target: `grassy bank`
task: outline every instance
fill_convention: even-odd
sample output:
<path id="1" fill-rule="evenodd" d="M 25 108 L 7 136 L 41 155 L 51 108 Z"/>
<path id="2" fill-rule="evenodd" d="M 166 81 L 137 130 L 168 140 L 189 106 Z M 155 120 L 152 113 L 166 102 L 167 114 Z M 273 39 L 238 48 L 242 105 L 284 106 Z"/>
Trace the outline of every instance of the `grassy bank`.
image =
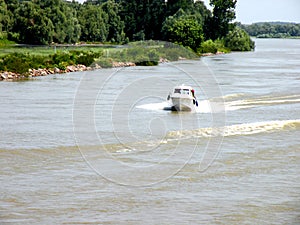
<path id="1" fill-rule="evenodd" d="M 0 71 L 12 72 L 15 73 L 20 74 L 25 77 L 30 75 L 30 71 L 40 69 L 58 70 L 62 72 L 66 71 L 68 66 L 77 65 L 83 65 L 87 67 L 108 68 L 116 66 L 133 65 L 151 66 L 156 65 L 161 61 L 175 61 L 181 58 L 192 59 L 198 57 L 197 55 L 183 47 L 169 43 L 152 41 L 145 42 L 139 42 L 131 43 L 125 46 L 84 45 L 74 46 L 76 45 L 46 46 L 9 46 L 1 47 L 0 62 Z"/>

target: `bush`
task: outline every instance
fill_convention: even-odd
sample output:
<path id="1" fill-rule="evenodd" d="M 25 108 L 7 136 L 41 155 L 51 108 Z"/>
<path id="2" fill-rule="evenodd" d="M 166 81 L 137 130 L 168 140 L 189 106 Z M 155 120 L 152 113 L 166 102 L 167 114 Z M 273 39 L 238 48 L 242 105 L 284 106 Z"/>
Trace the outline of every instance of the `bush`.
<path id="1" fill-rule="evenodd" d="M 254 43 L 251 39 L 249 35 L 245 31 L 238 27 L 235 27 L 234 30 L 230 31 L 228 35 L 225 38 L 225 46 L 229 48 L 233 51 L 250 51 L 254 49 L 255 48 L 255 44 Z"/>
<path id="2" fill-rule="evenodd" d="M 6 32 L 0 32 L 0 46 L 3 46 L 15 44 L 15 42 L 9 40 L 8 37 L 8 33 Z"/>
<path id="3" fill-rule="evenodd" d="M 111 68 L 112 66 L 112 60 L 108 58 L 102 58 L 95 61 L 97 62 L 94 62 L 103 68 Z"/>
<path id="4" fill-rule="evenodd" d="M 43 68 L 44 68 L 48 67 L 49 59 L 49 57 L 38 55 L 31 55 L 27 54 L 27 55 L 30 60 L 29 64 L 30 68 L 34 69 Z"/>
<path id="5" fill-rule="evenodd" d="M 13 53 L 5 55 L 0 58 L 0 71 L 8 71 L 23 74 L 27 73 L 29 69 L 48 68 L 52 68 L 57 67 L 62 70 L 65 70 L 67 66 L 77 64 L 83 64 L 87 66 L 91 65 L 95 60 L 95 59 L 103 54 L 101 52 L 83 51 L 66 51 L 62 52 L 59 52 L 55 54 L 46 56 L 40 55 L 35 55 L 27 53 Z M 106 62 L 102 62 L 102 67 L 111 67 L 111 63 Z"/>
<path id="6" fill-rule="evenodd" d="M 66 70 L 67 66 L 71 65 L 66 62 L 61 62 L 57 65 L 57 69 L 58 68 L 61 70 Z"/>
<path id="7" fill-rule="evenodd" d="M 30 60 L 28 56 L 28 54 L 16 53 L 10 53 L 12 54 L 5 55 L 0 61 L 0 70 L 5 71 L 9 71 L 22 74 L 28 72 L 28 71 L 30 67 Z"/>
<path id="8" fill-rule="evenodd" d="M 217 53 L 218 49 L 216 44 L 211 40 L 208 40 L 204 42 L 201 44 L 200 51 L 198 52 L 203 53 L 213 53 L 213 54 Z"/>
<path id="9" fill-rule="evenodd" d="M 56 64 L 57 65 L 61 63 L 62 62 L 66 62 L 70 64 L 74 64 L 74 62 L 72 61 L 73 58 L 74 60 L 74 54 L 72 58 L 71 60 L 71 58 L 72 55 L 68 52 L 59 52 L 52 55 L 52 60 L 53 64 Z"/>
<path id="10" fill-rule="evenodd" d="M 74 56 L 71 58 L 74 62 L 76 64 L 82 64 L 86 66 L 90 66 L 95 60 L 95 59 L 100 57 L 102 55 L 102 51 L 97 52 L 89 51 L 80 51 L 74 50 L 69 52 Z"/>
<path id="11" fill-rule="evenodd" d="M 191 59 L 197 58 L 197 56 L 193 51 L 186 48 L 182 46 L 177 45 L 170 43 L 165 43 L 164 47 L 158 50 L 163 58 L 165 58 L 171 61 L 175 61 L 179 59 L 180 57 L 184 58 Z"/>

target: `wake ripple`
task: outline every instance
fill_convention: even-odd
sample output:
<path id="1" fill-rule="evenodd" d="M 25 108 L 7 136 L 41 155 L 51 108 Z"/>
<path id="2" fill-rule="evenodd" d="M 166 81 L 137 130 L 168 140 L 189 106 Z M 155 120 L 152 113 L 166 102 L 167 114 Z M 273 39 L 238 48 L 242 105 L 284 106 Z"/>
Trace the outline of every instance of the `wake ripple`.
<path id="1" fill-rule="evenodd" d="M 208 137 L 225 136 L 223 137 L 233 136 L 250 135 L 262 133 L 269 133 L 284 130 L 295 130 L 300 128 L 300 119 L 296 119 L 298 120 L 269 121 L 249 123 L 233 125 L 223 127 L 219 127 L 213 128 L 214 127 L 205 128 L 201 128 L 194 130 L 188 130 L 172 131 L 167 134 L 167 138 L 191 138 Z"/>

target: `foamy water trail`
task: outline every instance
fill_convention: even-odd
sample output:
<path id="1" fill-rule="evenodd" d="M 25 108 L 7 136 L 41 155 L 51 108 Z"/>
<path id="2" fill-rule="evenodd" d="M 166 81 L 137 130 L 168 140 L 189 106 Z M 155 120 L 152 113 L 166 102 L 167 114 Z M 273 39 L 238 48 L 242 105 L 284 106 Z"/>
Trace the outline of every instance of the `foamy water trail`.
<path id="1" fill-rule="evenodd" d="M 123 145 L 111 145 L 111 151 L 118 153 L 126 153 L 143 152 L 150 151 L 161 145 L 172 143 L 193 138 L 211 138 L 219 136 L 225 137 L 236 136 L 243 136 L 259 134 L 264 133 L 268 133 L 279 132 L 285 130 L 295 130 L 300 129 L 300 118 L 295 120 L 282 120 L 268 121 L 249 123 L 242 124 L 238 124 L 222 127 L 212 127 L 202 128 L 191 130 L 182 130 L 172 131 L 168 132 L 164 138 L 160 140 L 155 140 L 143 141 L 134 143 L 130 143 L 131 148 L 124 148 Z M 142 147 L 143 150 L 141 150 L 141 145 Z"/>
<path id="2" fill-rule="evenodd" d="M 157 103 L 155 103 L 145 104 L 137 106 L 135 107 L 137 108 L 149 110 L 155 110 L 153 111 L 164 110 L 166 108 L 167 108 L 171 107 L 170 103 L 166 101 L 163 102 Z"/>
<path id="3" fill-rule="evenodd" d="M 235 95 L 224 96 L 223 98 L 225 102 L 225 107 L 226 111 L 233 111 L 243 109 L 258 107 L 285 104 L 300 103 L 300 96 L 298 95 L 284 96 L 264 96 L 256 98 L 240 98 L 244 96 L 241 94 L 237 94 Z M 238 98 L 240 99 L 235 99 Z"/>
<path id="4" fill-rule="evenodd" d="M 208 137 L 225 136 L 223 137 L 233 136 L 250 135 L 262 133 L 269 133 L 284 130 L 291 130 L 300 128 L 300 119 L 295 120 L 269 121 L 240 124 L 213 128 L 214 127 L 205 128 L 201 128 L 194 130 L 188 130 L 172 131 L 168 133 L 167 138 L 191 138 Z"/>

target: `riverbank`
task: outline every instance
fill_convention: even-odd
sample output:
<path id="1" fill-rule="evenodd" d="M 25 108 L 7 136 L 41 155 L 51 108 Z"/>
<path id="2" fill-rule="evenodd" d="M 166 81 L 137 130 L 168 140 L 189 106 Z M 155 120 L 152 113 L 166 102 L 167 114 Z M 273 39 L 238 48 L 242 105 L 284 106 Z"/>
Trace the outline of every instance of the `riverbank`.
<path id="1" fill-rule="evenodd" d="M 86 71 L 105 68 L 110 68 L 134 66 L 155 66 L 161 63 L 176 61 L 183 59 L 198 59 L 203 56 L 209 56 L 228 53 L 230 51 L 223 47 L 221 43 L 206 42 L 205 52 L 197 54 L 190 50 L 181 46 L 166 42 L 156 41 L 147 41 L 143 42 L 135 42 L 122 46 L 116 45 L 116 46 L 90 45 L 80 45 L 76 46 L 70 45 L 52 46 L 20 46 L 9 48 L 2 48 L 4 50 L 0 56 L 0 81 L 13 81 L 31 79 L 41 76 L 46 76 L 52 74 L 59 74 Z"/>
<path id="2" fill-rule="evenodd" d="M 130 62 L 119 62 L 113 61 L 115 62 L 111 62 L 111 65 L 107 65 L 106 63 L 104 67 L 103 67 L 97 63 L 94 63 L 90 66 L 82 65 L 84 64 L 70 65 L 66 66 L 65 69 L 61 69 L 57 67 L 51 68 L 40 68 L 36 69 L 32 68 L 29 69 L 28 72 L 22 74 L 20 73 L 8 71 L 0 71 L 0 81 L 9 81 L 28 80 L 36 78 L 34 77 L 46 76 L 56 74 L 63 74 L 75 72 L 79 72 L 97 70 L 105 68 L 113 68 L 130 67 L 140 65 L 144 65 L 145 63 L 146 62 L 136 62 L 138 63 Z M 224 52 L 219 52 L 219 51 L 215 53 L 204 53 L 200 55 L 201 57 L 217 55 L 223 54 L 227 54 Z M 167 63 L 171 61 L 165 58 L 159 58 L 159 62 L 153 64 L 156 65 L 160 63 Z M 179 56 L 177 60 L 187 60 L 188 58 L 183 57 Z M 150 61 L 150 63 L 154 63 L 152 62 Z M 171 60 L 174 61 L 176 60 Z M 147 64 L 148 60 L 146 63 Z"/>
<path id="3" fill-rule="evenodd" d="M 86 46 L 77 48 L 73 46 L 66 48 L 65 46 L 56 48 L 54 53 L 49 53 L 49 45 L 44 50 L 41 46 L 19 49 L 17 53 L 9 49 L 9 53 L 5 54 L 0 57 L 0 81 L 12 81 L 25 79 L 29 79 L 40 76 L 46 76 L 51 74 L 55 74 L 86 71 L 91 70 L 105 68 L 125 67 L 132 66 L 154 66 L 164 62 L 175 61 L 182 59 L 194 59 L 200 56 L 183 47 L 170 43 L 155 41 L 148 41 L 144 42 L 131 43 L 125 46 L 118 46 L 106 48 L 106 49 L 102 46 L 98 48 L 93 45 L 90 49 Z"/>
<path id="4" fill-rule="evenodd" d="M 28 73 L 24 74 L 17 73 L 8 71 L 0 72 L 0 81 L 15 81 L 19 80 L 32 79 L 36 77 L 45 76 L 55 74 L 62 74 L 76 72 L 90 71 L 93 70 L 102 69 L 101 65 L 95 64 L 92 66 L 87 66 L 80 64 L 76 65 L 70 65 L 65 68 L 67 69 L 62 69 L 56 68 L 58 67 L 47 69 L 49 68 L 40 69 L 42 68 L 36 69 L 29 69 Z M 136 66 L 136 64 L 131 62 L 113 62 L 112 65 L 113 68 L 122 67 Z"/>
<path id="5" fill-rule="evenodd" d="M 46 76 L 52 74 L 59 74 L 73 72 L 79 72 L 91 70 L 93 69 L 91 67 L 87 67 L 84 65 L 82 65 L 78 64 L 80 65 L 75 65 L 69 66 L 64 70 L 62 70 L 58 68 L 48 69 L 49 68 L 41 69 L 42 68 L 36 69 L 29 69 L 28 73 L 24 74 L 17 73 L 13 72 L 5 71 L 0 73 L 0 80 L 8 81 L 12 81 L 26 79 L 30 79 L 36 77 L 42 76 Z"/>

